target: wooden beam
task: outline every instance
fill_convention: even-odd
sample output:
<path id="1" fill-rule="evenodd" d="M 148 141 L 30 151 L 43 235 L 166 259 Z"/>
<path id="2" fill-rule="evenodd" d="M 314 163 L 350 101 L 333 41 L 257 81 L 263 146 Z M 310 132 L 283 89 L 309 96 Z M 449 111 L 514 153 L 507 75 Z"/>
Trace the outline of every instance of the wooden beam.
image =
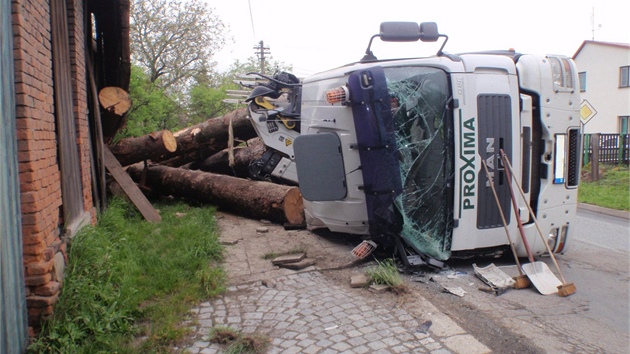
<path id="1" fill-rule="evenodd" d="M 153 207 L 152 205 L 131 178 L 124 170 L 121 165 L 107 146 L 104 146 L 104 151 L 105 165 L 107 169 L 118 183 L 130 199 L 138 209 L 147 221 L 157 223 L 161 222 L 161 217 Z"/>

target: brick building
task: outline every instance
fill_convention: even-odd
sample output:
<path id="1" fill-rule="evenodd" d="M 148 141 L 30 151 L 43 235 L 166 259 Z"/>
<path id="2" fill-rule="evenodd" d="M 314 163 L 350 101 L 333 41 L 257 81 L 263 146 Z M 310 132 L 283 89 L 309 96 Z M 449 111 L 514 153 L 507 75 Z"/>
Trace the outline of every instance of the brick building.
<path id="1" fill-rule="evenodd" d="M 0 352 L 22 352 L 28 330 L 37 331 L 43 318 L 53 312 L 63 283 L 63 271 L 68 260 L 66 252 L 68 242 L 81 227 L 96 222 L 98 211 L 104 203 L 104 169 L 100 152 L 103 145 L 102 126 L 99 119 L 101 109 L 95 96 L 99 89 L 106 86 L 117 86 L 128 90 L 130 61 L 128 40 L 129 0 L 0 0 L 1 51 L 0 88 L 0 109 L 2 113 L 0 145 L 7 168 L 0 176 L 0 226 L 0 240 L 2 247 L 0 301 L 3 309 L 0 320 Z"/>

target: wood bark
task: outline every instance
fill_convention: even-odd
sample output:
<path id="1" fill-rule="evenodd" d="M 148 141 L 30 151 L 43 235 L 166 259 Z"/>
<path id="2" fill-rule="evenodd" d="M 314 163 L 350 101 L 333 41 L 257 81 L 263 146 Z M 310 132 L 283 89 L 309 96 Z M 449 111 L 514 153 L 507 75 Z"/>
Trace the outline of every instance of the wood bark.
<path id="1" fill-rule="evenodd" d="M 153 161 L 160 160 L 163 155 L 169 154 L 175 152 L 177 148 L 176 140 L 171 132 L 167 130 L 155 132 L 144 136 L 128 138 L 120 140 L 117 144 L 109 147 L 122 166 L 126 166 L 149 159 Z"/>
<path id="2" fill-rule="evenodd" d="M 234 162 L 233 166 L 230 166 L 230 149 L 225 149 L 201 161 L 195 162 L 190 164 L 189 168 L 209 172 L 230 175 L 245 178 L 249 175 L 249 166 L 252 161 L 262 157 L 266 149 L 260 138 L 255 138 L 247 141 L 247 145 L 235 147 L 233 150 Z"/>
<path id="3" fill-rule="evenodd" d="M 200 171 L 190 170 L 157 165 L 152 165 L 147 168 L 145 176 L 147 185 L 161 194 L 191 199 L 212 204 L 243 216 L 259 219 L 266 219 L 274 222 L 291 224 L 295 225 L 304 223 L 304 217 L 303 202 L 299 188 L 260 181 L 255 181 L 229 176 Z M 134 164 L 126 170 L 135 181 L 139 181 L 143 174 L 143 164 Z"/>

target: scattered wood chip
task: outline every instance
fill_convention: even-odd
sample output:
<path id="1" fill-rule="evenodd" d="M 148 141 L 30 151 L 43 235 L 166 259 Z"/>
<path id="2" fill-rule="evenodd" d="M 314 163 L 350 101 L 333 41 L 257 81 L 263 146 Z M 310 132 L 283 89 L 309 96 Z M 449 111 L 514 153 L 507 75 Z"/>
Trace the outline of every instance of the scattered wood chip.
<path id="1" fill-rule="evenodd" d="M 256 227 L 256 232 L 259 233 L 267 233 L 269 231 L 268 227 L 258 227 L 257 229 Z"/>
<path id="2" fill-rule="evenodd" d="M 279 256 L 273 259 L 272 262 L 273 265 L 278 265 L 290 263 L 294 263 L 302 261 L 306 257 L 306 253 L 298 253 L 294 254 L 291 254 Z"/>
<path id="3" fill-rule="evenodd" d="M 272 279 L 266 278 L 268 279 L 262 279 L 262 285 L 266 286 L 268 288 L 275 288 L 276 286 L 276 282 Z"/>
<path id="4" fill-rule="evenodd" d="M 298 262 L 291 263 L 287 263 L 279 264 L 280 267 L 293 270 L 299 270 L 316 264 L 316 260 L 314 259 L 306 258 Z"/>
<path id="5" fill-rule="evenodd" d="M 351 277 L 350 284 L 352 288 L 358 288 L 367 286 L 370 282 L 370 278 L 365 274 L 357 274 L 359 275 L 354 275 Z"/>
<path id="6" fill-rule="evenodd" d="M 370 285 L 369 289 L 374 292 L 382 292 L 386 291 L 390 289 L 390 286 L 383 284 L 373 284 L 371 285 Z"/>
<path id="7" fill-rule="evenodd" d="M 176 212 L 175 215 L 177 218 L 181 218 L 187 215 L 185 214 L 187 213 L 184 213 Z"/>
<path id="8" fill-rule="evenodd" d="M 222 245 L 233 245 L 237 244 L 240 240 L 241 239 L 238 239 L 234 240 L 221 240 L 218 242 Z"/>

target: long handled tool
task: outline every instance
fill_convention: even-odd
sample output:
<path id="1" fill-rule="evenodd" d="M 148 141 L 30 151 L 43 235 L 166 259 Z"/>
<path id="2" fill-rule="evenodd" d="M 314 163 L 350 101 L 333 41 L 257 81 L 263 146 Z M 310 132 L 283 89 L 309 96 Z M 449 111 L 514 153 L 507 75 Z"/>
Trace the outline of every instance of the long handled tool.
<path id="1" fill-rule="evenodd" d="M 544 245 L 546 246 L 547 250 L 550 255 L 559 274 L 562 281 L 562 284 L 557 287 L 559 296 L 568 296 L 574 294 L 576 291 L 576 286 L 572 283 L 567 283 L 559 266 L 555 256 L 549 245 L 546 241 L 536 217 L 529 203 L 525 203 L 533 220 Z M 504 159 L 504 164 L 509 170 L 509 175 L 514 176 L 513 170 L 508 158 L 505 155 L 501 149 L 502 158 Z M 514 179 L 515 183 L 523 199 L 525 199 L 525 195 L 519 183 Z"/>
<path id="2" fill-rule="evenodd" d="M 539 261 L 534 261 L 533 255 L 529 246 L 519 213 L 519 209 L 517 203 L 512 186 L 510 173 L 506 173 L 506 179 L 510 192 L 512 203 L 515 213 L 518 226 L 522 241 L 527 253 L 530 263 L 521 265 L 523 270 L 539 292 L 544 295 L 550 295 L 558 292 L 558 286 L 562 285 L 559 279 L 551 272 L 546 263 Z M 502 157 L 506 156 L 501 148 L 502 160 L 505 166 L 505 161 Z"/>
<path id="3" fill-rule="evenodd" d="M 529 287 L 531 283 L 527 276 L 523 272 L 516 250 L 508 229 L 507 224 L 500 201 L 494 186 L 494 180 L 490 175 L 486 164 L 484 160 L 481 160 L 492 191 L 499 211 L 506 234 L 518 269 L 519 275 L 513 278 L 515 280 L 514 289 L 521 289 Z"/>

